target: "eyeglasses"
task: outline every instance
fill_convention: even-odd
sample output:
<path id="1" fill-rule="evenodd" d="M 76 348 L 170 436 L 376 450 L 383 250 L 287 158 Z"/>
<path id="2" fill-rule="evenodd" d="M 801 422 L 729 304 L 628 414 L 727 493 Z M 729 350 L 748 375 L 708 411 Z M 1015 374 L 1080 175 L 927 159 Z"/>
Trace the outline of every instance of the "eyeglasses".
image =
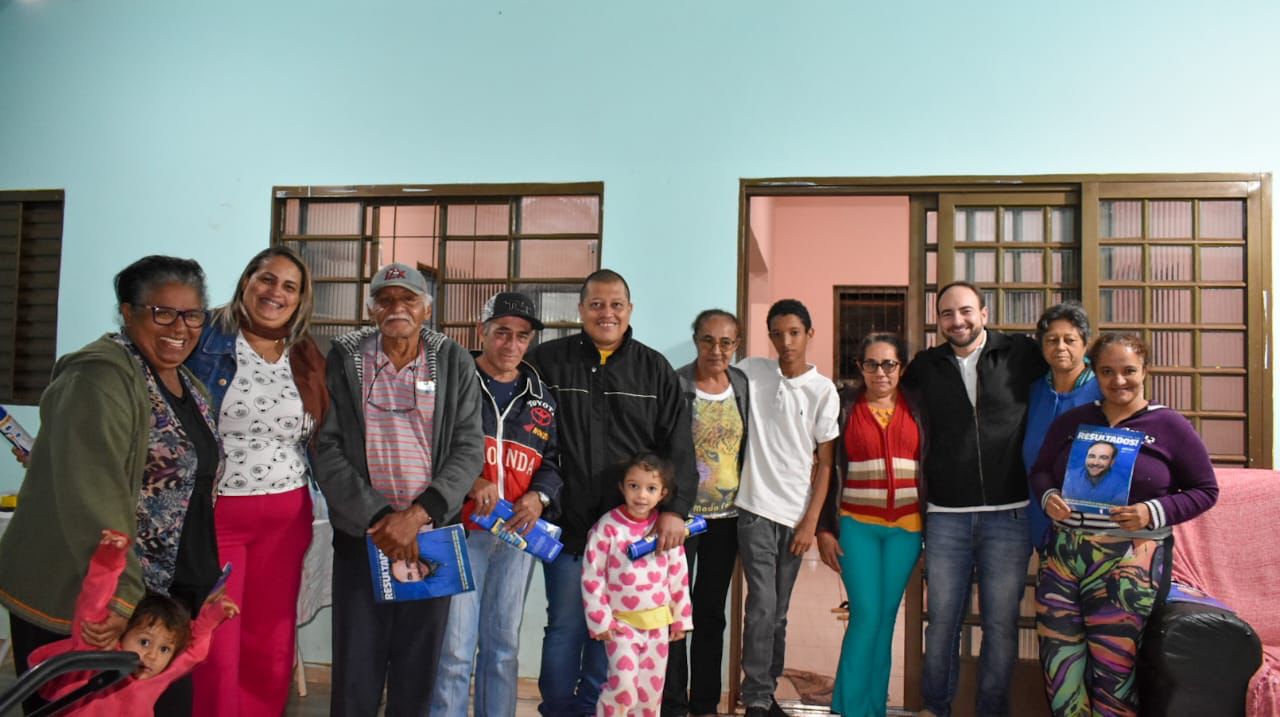
<path id="1" fill-rule="evenodd" d="M 392 365 L 389 361 L 377 368 L 370 383 L 370 388 L 366 398 L 367 405 L 382 411 L 392 413 L 408 413 L 418 409 L 418 395 L 416 375 L 417 365 L 411 365 L 410 370 L 413 376 L 411 383 L 413 387 L 413 404 L 408 406 L 383 406 L 374 400 L 374 391 L 378 378 L 386 367 Z M 394 392 L 390 395 L 394 396 L 399 392 Z"/>
<path id="2" fill-rule="evenodd" d="M 705 349 L 710 349 L 718 347 L 725 352 L 731 352 L 736 348 L 739 342 L 739 339 L 723 338 L 717 339 L 709 335 L 704 335 L 696 339 L 696 343 L 701 347 Z"/>
<path id="3" fill-rule="evenodd" d="M 206 322 L 206 313 L 204 309 L 180 310 L 170 307 L 142 304 L 141 307 L 150 309 L 154 323 L 161 326 L 168 326 L 173 324 L 180 318 L 188 328 L 201 328 Z"/>
<path id="4" fill-rule="evenodd" d="M 892 374 L 902 364 L 895 360 L 890 360 L 878 361 L 871 359 L 864 359 L 859 364 L 863 372 L 869 374 L 874 374 L 883 369 L 886 375 Z"/>

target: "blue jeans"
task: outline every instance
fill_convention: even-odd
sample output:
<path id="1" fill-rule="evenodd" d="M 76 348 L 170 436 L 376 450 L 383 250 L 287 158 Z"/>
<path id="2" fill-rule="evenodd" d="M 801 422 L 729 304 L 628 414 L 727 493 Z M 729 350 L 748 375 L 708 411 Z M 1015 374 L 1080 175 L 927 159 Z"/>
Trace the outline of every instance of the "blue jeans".
<path id="1" fill-rule="evenodd" d="M 535 559 L 529 554 L 508 545 L 487 531 L 469 531 L 467 541 L 476 589 L 453 597 L 431 704 L 431 714 L 440 717 L 467 717 L 472 669 L 474 659 L 475 687 L 474 716 L 506 717 L 516 713 L 519 639 L 525 601 Z"/>
<path id="2" fill-rule="evenodd" d="M 608 665 L 603 642 L 592 640 L 588 633 L 583 606 L 582 587 L 582 557 L 562 552 L 555 561 L 543 564 L 546 591 L 548 620 L 542 647 L 539 685 L 542 701 L 539 707 L 540 714 L 550 717 L 577 717 L 594 714 L 601 687 L 607 678 Z"/>
<path id="3" fill-rule="evenodd" d="M 962 513 L 928 512 L 925 527 L 926 584 L 929 621 L 925 633 L 925 655 L 922 679 L 923 705 L 938 717 L 949 717 L 958 679 L 960 637 L 963 617 L 966 613 L 973 571 L 977 570 L 982 634 L 979 668 L 976 714 L 982 717 L 1002 717 L 1009 713 L 1008 692 L 1017 650 L 1019 606 L 1024 593 L 1030 553 L 1028 520 L 1025 509 Z"/>

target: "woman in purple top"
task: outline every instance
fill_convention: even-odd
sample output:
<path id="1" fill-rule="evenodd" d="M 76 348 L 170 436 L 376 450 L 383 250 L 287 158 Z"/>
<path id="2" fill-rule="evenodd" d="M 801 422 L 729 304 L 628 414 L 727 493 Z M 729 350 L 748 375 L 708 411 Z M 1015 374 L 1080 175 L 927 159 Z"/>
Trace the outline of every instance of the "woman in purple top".
<path id="1" fill-rule="evenodd" d="M 1144 392 L 1149 350 L 1137 335 L 1112 333 L 1101 336 L 1088 352 L 1104 398 L 1059 416 L 1050 427 L 1030 477 L 1035 496 L 1054 523 L 1048 552 L 1041 566 L 1037 591 L 1037 628 L 1048 697 L 1054 715 L 1137 715 L 1137 691 L 1133 671 L 1139 638 L 1152 610 L 1163 599 L 1172 553 L 1172 525 L 1191 519 L 1212 507 L 1219 490 L 1207 450 L 1189 421 L 1172 409 L 1147 402 Z M 1145 436 L 1135 462 L 1127 505 L 1112 508 L 1110 516 L 1087 517 L 1070 509 L 1060 494 L 1073 439 L 1080 425 L 1096 425 L 1136 431 Z"/>

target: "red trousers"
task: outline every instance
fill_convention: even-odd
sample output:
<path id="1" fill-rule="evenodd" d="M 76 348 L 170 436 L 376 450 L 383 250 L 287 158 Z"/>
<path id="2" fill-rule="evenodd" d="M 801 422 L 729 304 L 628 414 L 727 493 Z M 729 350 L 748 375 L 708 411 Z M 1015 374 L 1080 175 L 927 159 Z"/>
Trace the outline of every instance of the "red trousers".
<path id="1" fill-rule="evenodd" d="M 312 537 L 312 504 L 308 488 L 304 487 L 286 493 L 250 496 L 220 496 L 216 502 L 215 519 L 220 561 L 233 564 L 227 592 L 242 610 L 239 619 L 226 622 L 215 634 L 207 660 L 194 671 L 194 717 L 280 717 L 286 706 L 295 657 L 296 607 L 300 587 L 303 559 Z"/>

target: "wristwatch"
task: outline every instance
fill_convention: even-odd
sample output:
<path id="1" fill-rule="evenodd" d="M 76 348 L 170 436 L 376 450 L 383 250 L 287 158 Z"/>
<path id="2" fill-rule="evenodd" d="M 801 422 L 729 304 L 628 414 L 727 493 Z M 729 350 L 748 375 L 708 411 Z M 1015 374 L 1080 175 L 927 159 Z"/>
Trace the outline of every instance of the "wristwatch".
<path id="1" fill-rule="evenodd" d="M 540 491 L 535 491 L 536 494 L 543 508 L 543 510 L 550 506 L 551 501 L 550 497 L 544 493 Z"/>

